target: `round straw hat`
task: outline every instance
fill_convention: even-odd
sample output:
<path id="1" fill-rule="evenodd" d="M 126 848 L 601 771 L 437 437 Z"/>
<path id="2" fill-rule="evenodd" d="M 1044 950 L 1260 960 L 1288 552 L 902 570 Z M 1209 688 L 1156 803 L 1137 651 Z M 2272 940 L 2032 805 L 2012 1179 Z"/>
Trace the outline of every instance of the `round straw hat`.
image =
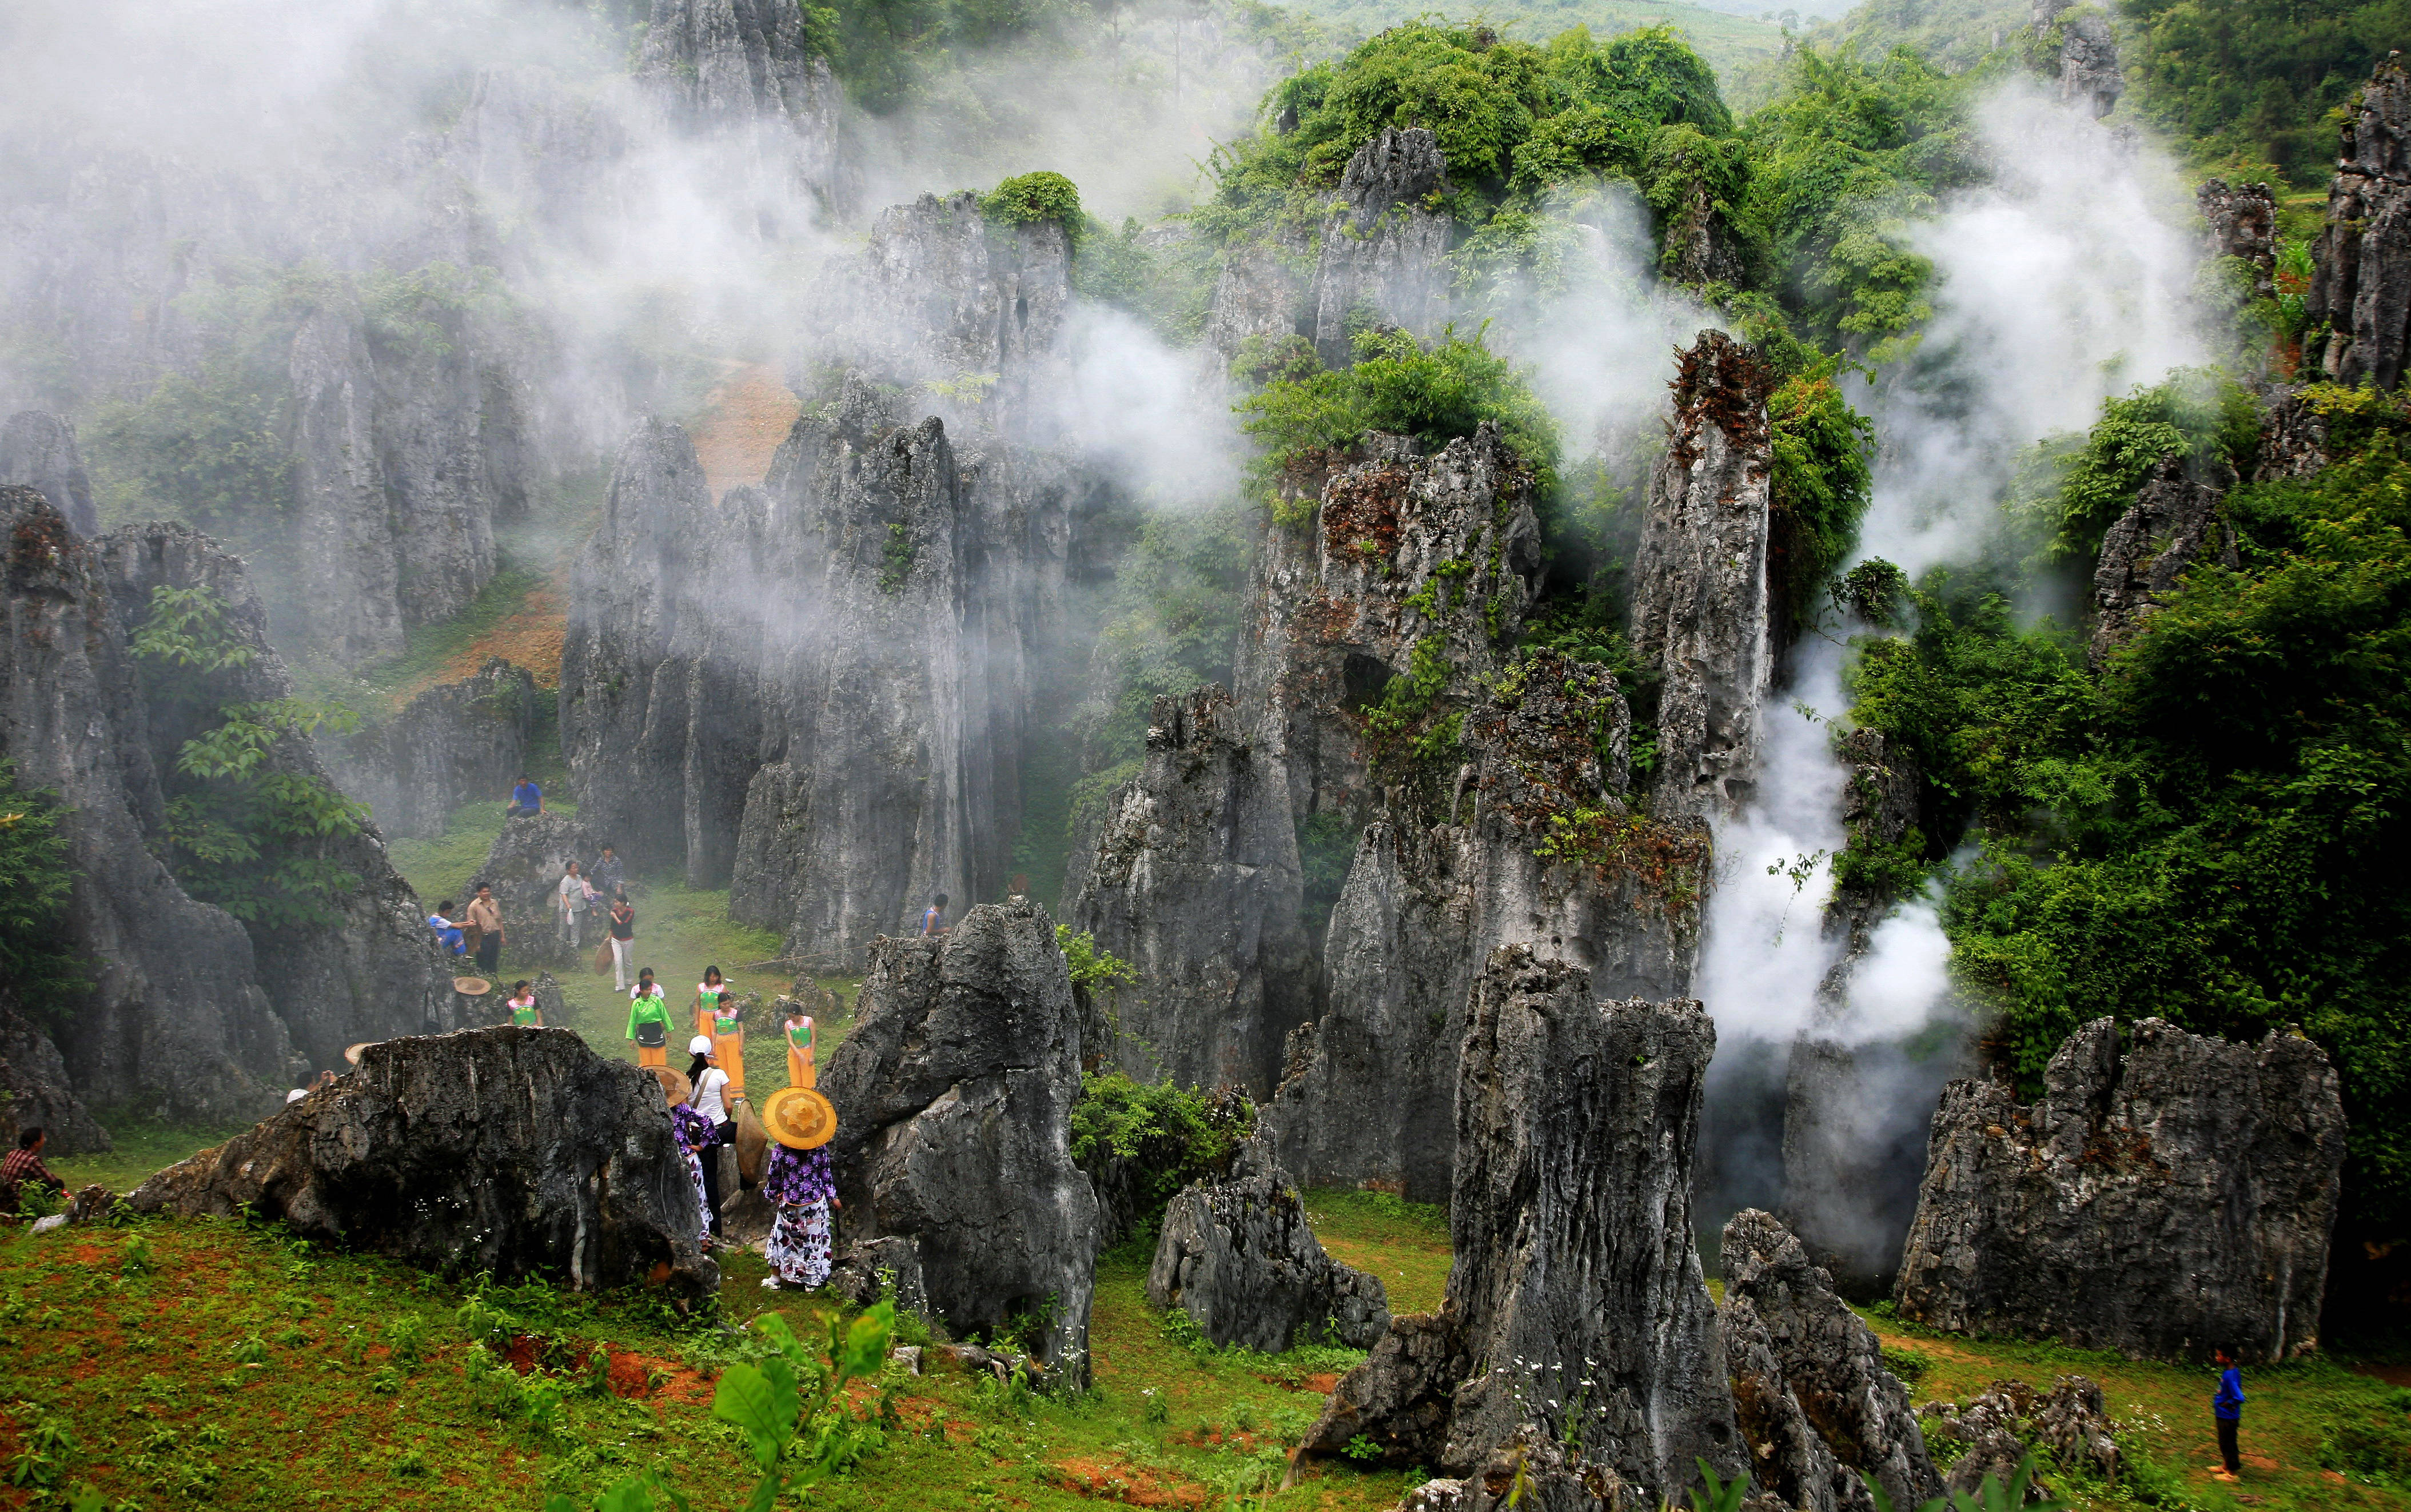
<path id="1" fill-rule="evenodd" d="M 662 1085 L 666 1105 L 673 1107 L 688 1100 L 692 1094 L 692 1085 L 684 1073 L 665 1066 L 642 1068 Z"/>
<path id="2" fill-rule="evenodd" d="M 835 1109 L 817 1089 L 791 1085 L 771 1094 L 762 1104 L 758 1112 L 767 1132 L 777 1141 L 793 1149 L 809 1150 L 827 1143 L 839 1127 Z"/>

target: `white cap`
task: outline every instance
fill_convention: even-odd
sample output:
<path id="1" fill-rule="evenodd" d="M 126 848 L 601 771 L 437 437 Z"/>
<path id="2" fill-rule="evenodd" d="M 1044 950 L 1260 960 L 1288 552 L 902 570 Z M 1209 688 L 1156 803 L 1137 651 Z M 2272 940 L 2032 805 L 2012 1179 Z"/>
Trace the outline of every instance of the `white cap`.
<path id="1" fill-rule="evenodd" d="M 296 1088 L 288 1090 L 285 1099 L 287 1105 L 302 1100 L 308 1094 L 306 1089 Z"/>
<path id="2" fill-rule="evenodd" d="M 707 1054 L 712 1053 L 713 1041 L 709 1036 L 697 1035 L 690 1042 L 688 1049 L 690 1054 Z"/>

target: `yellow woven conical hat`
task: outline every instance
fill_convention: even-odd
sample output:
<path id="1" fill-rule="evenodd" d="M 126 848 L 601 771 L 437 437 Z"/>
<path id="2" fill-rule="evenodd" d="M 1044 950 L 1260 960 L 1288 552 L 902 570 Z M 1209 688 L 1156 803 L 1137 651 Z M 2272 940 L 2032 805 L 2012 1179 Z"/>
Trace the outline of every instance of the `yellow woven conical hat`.
<path id="1" fill-rule="evenodd" d="M 827 1143 L 839 1127 L 836 1112 L 826 1097 L 813 1088 L 788 1086 L 773 1093 L 761 1106 L 759 1115 L 769 1137 L 791 1148 L 808 1150 Z"/>
<path id="2" fill-rule="evenodd" d="M 663 1087 L 665 1102 L 672 1107 L 688 1100 L 692 1094 L 692 1085 L 685 1074 L 665 1066 L 641 1068 L 655 1079 Z"/>

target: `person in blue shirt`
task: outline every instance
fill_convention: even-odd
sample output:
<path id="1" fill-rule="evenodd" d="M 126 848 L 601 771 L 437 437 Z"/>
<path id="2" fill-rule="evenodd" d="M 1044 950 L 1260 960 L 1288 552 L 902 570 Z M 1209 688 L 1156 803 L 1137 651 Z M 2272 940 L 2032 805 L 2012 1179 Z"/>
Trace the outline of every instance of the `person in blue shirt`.
<path id="1" fill-rule="evenodd" d="M 455 906 L 452 899 L 439 902 L 438 911 L 428 918 L 427 923 L 435 933 L 439 941 L 449 954 L 457 956 L 466 952 L 462 929 L 448 918 Z"/>
<path id="2" fill-rule="evenodd" d="M 2240 1481 L 2241 1463 L 2238 1441 L 2242 1405 L 2246 1399 L 2242 1387 L 2240 1371 L 2228 1352 L 2220 1348 L 2214 1357 L 2221 1371 L 2218 1388 L 2213 1404 L 2222 1464 L 2209 1468 L 2215 1478 L 2231 1483 Z"/>
<path id="3" fill-rule="evenodd" d="M 924 937 L 940 937 L 946 934 L 945 912 L 949 901 L 947 894 L 940 893 L 935 895 L 932 905 L 925 910 L 921 922 L 920 934 Z"/>
<path id="4" fill-rule="evenodd" d="M 510 805 L 506 808 L 506 819 L 540 814 L 545 810 L 540 786 L 529 776 L 522 773 L 513 790 Z"/>

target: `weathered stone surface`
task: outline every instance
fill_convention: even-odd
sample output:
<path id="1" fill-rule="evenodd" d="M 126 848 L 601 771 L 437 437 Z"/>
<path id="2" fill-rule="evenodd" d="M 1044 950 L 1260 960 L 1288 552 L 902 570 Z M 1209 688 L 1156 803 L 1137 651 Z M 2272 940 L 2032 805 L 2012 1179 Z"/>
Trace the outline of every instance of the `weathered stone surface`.
<path id="1" fill-rule="evenodd" d="M 1543 651 L 1492 679 L 1463 717 L 1467 762 L 1449 789 L 1422 801 L 1395 793 L 1387 816 L 1366 828 L 1329 927 L 1325 949 L 1326 1003 L 1315 1023 L 1292 1037 L 1283 1081 L 1264 1119 L 1283 1164 L 1311 1185 L 1377 1185 L 1436 1202 L 1450 1192 L 1457 1129 L 1452 1114 L 1469 992 L 1483 963 L 1497 947 L 1514 943 L 1586 968 L 1603 995 L 1673 995 L 1687 986 L 1707 858 L 1705 829 L 1695 821 L 1629 826 L 1624 793 L 1629 716 L 1614 677 L 1604 668 Z"/>
<path id="2" fill-rule="evenodd" d="M 2276 251 L 2275 202 L 2268 183 L 2229 183 L 2214 176 L 2197 188 L 2197 204 L 2206 225 L 2204 250 L 2212 258 L 2237 258 L 2252 269 L 2251 297 L 2268 298 L 2274 294 L 2273 275 Z"/>
<path id="3" fill-rule="evenodd" d="M 1451 1214 L 1454 1264 L 1441 1314 L 1394 1320 L 1392 1335 L 1343 1380 L 1304 1443 L 1309 1452 L 1334 1454 L 1361 1432 L 1395 1458 L 1429 1464 L 1448 1475 L 1485 1473 L 1497 1452 L 1512 1445 L 1566 1444 L 1579 1424 L 1580 1452 L 1549 1471 L 1570 1499 L 1583 1484 L 1627 1486 L 1652 1504 L 1693 1482 L 1695 1457 L 1730 1475 L 1742 1467 L 1720 1334 L 1689 1235 L 1688 1197 L 1702 1075 L 1714 1047 L 1714 1028 L 1696 1003 L 1594 1002 L 1587 972 L 1517 945 L 1495 952 L 1476 987 L 1455 1100 L 1459 1135 Z"/>
<path id="4" fill-rule="evenodd" d="M 1907 1390 L 1883 1364 L 1878 1338 L 1835 1293 L 1827 1273 L 1812 1264 L 1799 1242 L 1772 1215 L 1747 1209 L 1726 1224 L 1721 1249 L 1727 1290 L 1722 1317 L 1736 1414 L 1758 1488 L 1776 1493 L 1784 1505 L 1830 1512 L 1875 1505 L 1862 1476 L 1873 1478 L 1895 1507 L 1920 1506 L 1941 1492 L 1941 1481 L 1929 1456 Z"/>
<path id="5" fill-rule="evenodd" d="M 270 1005 L 308 1069 L 339 1068 L 343 1047 L 358 1041 L 459 1027 L 466 1006 L 450 989 L 451 971 L 423 923 L 426 911 L 396 870 L 374 831 L 286 843 L 354 880 L 322 898 L 323 919 L 314 923 L 245 923 L 256 957 L 275 979 Z M 204 675 L 138 662 L 138 681 L 148 700 L 147 736 L 153 771 L 170 772 L 182 745 L 227 705 L 266 703 L 293 695 L 293 683 L 266 632 L 266 614 L 243 564 L 206 536 L 176 523 L 121 528 L 95 542 L 120 632 L 130 639 L 147 617 L 156 589 L 209 587 L 227 604 L 226 630 L 252 653 L 247 662 Z M 326 788 L 333 785 L 312 737 L 297 733 L 283 736 L 268 760 L 278 770 Z"/>
<path id="6" fill-rule="evenodd" d="M 454 808 L 480 800 L 503 807 L 517 777 L 525 771 L 540 712 L 533 675 L 501 659 L 490 659 L 474 677 L 428 689 L 387 720 L 326 743 L 329 769 L 347 795 L 368 806 L 382 831 L 392 837 L 440 837 Z"/>
<path id="7" fill-rule="evenodd" d="M 821 155 L 834 154 L 840 94 L 826 59 L 812 54 L 803 11 L 767 0 L 654 0 L 636 67 L 636 76 L 670 102 L 681 122 L 692 126 L 741 126 L 767 121 L 783 125 Z"/>
<path id="8" fill-rule="evenodd" d="M 1257 749 L 1287 763 L 1290 801 L 1298 819 L 1319 812 L 1362 812 L 1373 798 L 1362 708 L 1378 700 L 1392 678 L 1411 670 L 1416 645 L 1428 640 L 1446 668 L 1447 692 L 1461 699 L 1499 664 L 1498 646 L 1511 643 L 1535 593 L 1542 567 L 1531 470 L 1507 446 L 1493 422 L 1429 457 L 1419 456 L 1410 439 L 1370 432 L 1354 454 L 1331 458 L 1326 471 L 1292 477 L 1284 486 L 1319 501 L 1309 526 L 1268 525 L 1260 545 L 1235 671 L 1237 703 L 1254 720 Z"/>
<path id="9" fill-rule="evenodd" d="M 1314 1236 L 1293 1181 L 1277 1168 L 1259 1163 L 1224 1183 L 1192 1185 L 1175 1196 L 1167 1209 L 1147 1282 L 1147 1301 L 1159 1308 L 1181 1307 L 1213 1343 L 1276 1354 L 1302 1343 L 1329 1341 L 1355 1348 L 1369 1348 L 1387 1332 L 1390 1320 L 1385 1289 L 1378 1277 L 1331 1260 Z"/>
<path id="10" fill-rule="evenodd" d="M 551 812 L 506 821 L 466 890 L 473 897 L 477 886 L 490 886 L 501 909 L 513 960 L 575 972 L 584 970 L 606 930 L 592 911 L 581 922 L 578 949 L 571 949 L 563 931 L 558 892 L 568 861 L 578 861 L 582 871 L 595 861 L 602 842 L 582 818 Z M 466 900 L 455 900 L 465 911 Z"/>
<path id="11" fill-rule="evenodd" d="M 1227 256 L 1220 269 L 1205 327 L 1206 341 L 1226 358 L 1235 356 L 1250 338 L 1280 339 L 1312 331 L 1314 313 L 1308 304 L 1311 286 L 1306 266 L 1315 254 L 1303 234 L 1291 238 L 1278 237 L 1242 248 Z"/>
<path id="12" fill-rule="evenodd" d="M 504 1026 L 387 1040 L 364 1049 L 358 1069 L 225 1143 L 155 1174 L 127 1199 L 137 1212 L 233 1215 L 245 1205 L 301 1235 L 457 1274 L 561 1275 L 581 1289 L 665 1283 L 698 1300 L 717 1293 L 718 1269 L 700 1250 L 699 1214 L 658 1084 L 631 1064 L 602 1058 L 568 1029 Z"/>
<path id="13" fill-rule="evenodd" d="M 0 990 L 0 1091 L 10 1095 L 0 1112 L 0 1138 L 8 1141 L 0 1148 L 12 1149 L 19 1130 L 40 1127 L 48 1136 L 47 1153 L 53 1156 L 109 1151 L 114 1143 L 79 1098 L 64 1060 L 49 1034 L 16 1010 L 7 993 Z"/>
<path id="14" fill-rule="evenodd" d="M 2233 482 L 2232 471 L 2218 463 L 2205 472 L 2174 453 L 2160 459 L 2138 492 L 2135 503 L 2105 532 L 2094 577 L 2095 621 L 2089 653 L 2097 666 L 2133 637 L 2153 609 L 2175 592 L 2186 570 L 2199 560 L 2214 560 L 2233 570 L 2238 561 L 2234 534 L 2221 508 L 2226 487 Z"/>
<path id="15" fill-rule="evenodd" d="M 1435 133 L 1425 127 L 1387 127 L 1355 152 L 1342 174 L 1337 206 L 1322 224 L 1314 289 L 1313 342 L 1325 365 L 1337 368 L 1353 364 L 1352 323 L 1396 327 L 1427 340 L 1447 315 L 1445 259 L 1454 222 L 1424 201 L 1447 190 L 1446 161 Z"/>
<path id="16" fill-rule="evenodd" d="M 2083 1375 L 2061 1375 L 2047 1395 L 2021 1380 L 1999 1380 L 1966 1403 L 1929 1402 L 1921 1410 L 1927 1432 L 1966 1446 L 1944 1480 L 1952 1495 L 1974 1494 L 1987 1476 L 2007 1486 L 2029 1453 L 2038 1463 L 2028 1483 L 2030 1495 L 2043 1499 L 2053 1492 L 2045 1472 L 2053 1463 L 2104 1481 L 2116 1477 L 2123 1460 L 2099 1385 Z"/>
<path id="17" fill-rule="evenodd" d="M 2104 7 L 2076 0 L 2035 0 L 2031 26 L 2045 51 L 2045 70 L 2056 76 L 2060 101 L 2085 109 L 2096 121 L 2109 115 L 2122 95 L 2125 83 L 2110 16 Z"/>
<path id="18" fill-rule="evenodd" d="M 98 516 L 71 418 L 35 410 L 13 414 L 0 429 L 0 484 L 20 484 L 43 493 L 78 533 L 88 537 L 98 533 Z"/>
<path id="19" fill-rule="evenodd" d="M 1182 1085 L 1236 1085 L 1258 1098 L 1269 1094 L 1279 1073 L 1284 1038 L 1311 1012 L 1311 952 L 1301 920 L 1301 879 L 1284 764 L 1252 748 L 1230 695 L 1210 684 L 1185 698 L 1157 697 L 1143 772 L 1112 796 L 1089 874 L 1068 910 L 1073 928 L 1092 933 L 1099 946 L 1133 965 L 1138 981 L 1118 995 L 1119 1035 L 1098 1047 L 1141 1081 L 1167 1078 Z"/>
<path id="20" fill-rule="evenodd" d="M 2250 1363 L 2284 1360 L 2314 1344 L 2338 1192 L 2345 1128 L 2335 1069 L 2309 1040 L 2273 1032 L 2257 1046 L 2189 1035 L 2160 1019 L 2141 1020 L 2127 1035 L 2106 1017 L 2080 1029 L 2051 1060 L 2043 1099 L 2025 1107 L 1996 1083 L 1951 1083 L 1935 1115 L 1927 1170 L 1895 1293 L 1905 1315 L 1946 1330 L 2054 1336 L 2073 1345 L 2166 1359 L 2205 1359 L 2219 1347 Z"/>
<path id="21" fill-rule="evenodd" d="M 2255 482 L 2309 475 L 2330 465 L 2328 420 L 2297 386 L 2279 390 L 2272 396 L 2263 412 L 2260 436 L 2251 478 Z"/>
<path id="22" fill-rule="evenodd" d="M 2319 362 L 2330 378 L 2347 386 L 2366 383 L 2389 390 L 2401 381 L 2411 339 L 2411 75 L 2392 55 L 2378 64 L 2342 129 L 2337 170 L 2331 183 L 2325 225 L 2314 247 L 2315 273 L 2305 299 L 2305 315 L 2315 327 L 2323 320 L 2332 330 Z"/>
<path id="23" fill-rule="evenodd" d="M 819 1083 L 840 1118 L 832 1151 L 842 1196 L 839 1245 L 866 1272 L 895 1269 L 900 1289 L 956 1333 L 993 1332 L 1031 1317 L 1036 1358 L 1076 1385 L 1088 1381 L 1088 1336 L 1098 1221 L 1096 1196 L 1069 1156 L 1069 1115 L 1080 1087 L 1081 1045 L 1066 967 L 1045 911 L 1028 902 L 973 908 L 944 939 L 883 938 L 873 948 L 851 1034 L 823 1066 Z"/>
<path id="24" fill-rule="evenodd" d="M 1737 811 L 1754 791 L 1758 739 L 1757 716 L 1771 676 L 1768 559 L 1771 447 L 1765 411 L 1770 377 L 1754 354 L 1718 331 L 1707 330 L 1680 356 L 1667 450 L 1651 475 L 1640 546 L 1632 569 L 1631 644 L 1636 658 L 1665 672 L 1658 714 L 1658 772 L 1650 806 L 1662 818 Z"/>
<path id="25" fill-rule="evenodd" d="M 1742 240 L 1733 229 L 1717 199 L 1714 165 L 1701 159 L 1709 147 L 1708 138 L 1695 136 L 1674 146 L 1652 169 L 1684 184 L 1678 199 L 1661 215 L 1659 271 L 1669 280 L 1684 284 L 1745 284 L 1750 272 Z"/>

